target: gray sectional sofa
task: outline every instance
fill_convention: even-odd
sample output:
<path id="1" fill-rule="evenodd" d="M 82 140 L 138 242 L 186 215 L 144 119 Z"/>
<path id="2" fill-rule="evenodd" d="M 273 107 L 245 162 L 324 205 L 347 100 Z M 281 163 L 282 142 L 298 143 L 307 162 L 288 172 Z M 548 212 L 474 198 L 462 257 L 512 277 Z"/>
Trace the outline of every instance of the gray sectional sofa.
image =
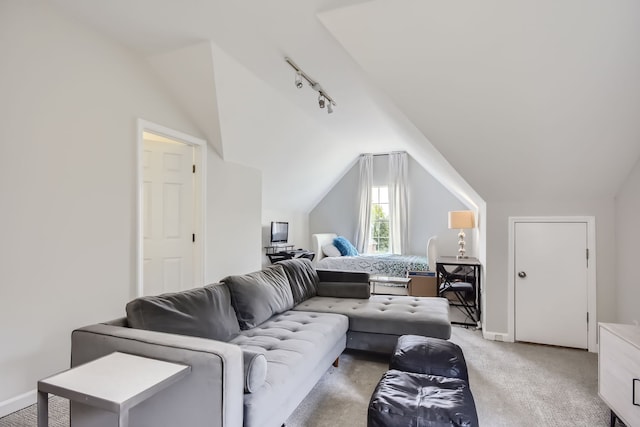
<path id="1" fill-rule="evenodd" d="M 391 353 L 399 336 L 409 334 L 449 339 L 451 331 L 448 302 L 444 299 L 401 296 L 370 296 L 368 273 L 315 270 L 309 260 L 288 260 L 254 273 L 227 277 L 220 283 L 178 293 L 139 298 L 126 305 L 127 317 L 78 329 L 72 333 L 72 367 L 117 351 L 190 365 L 191 373 L 183 379 L 132 409 L 130 413 L 131 425 L 143 427 L 176 426 L 192 427 L 209 426 L 281 426 L 345 348 Z M 71 409 L 72 427 L 98 427 L 113 421 L 113 415 L 74 402 Z"/>

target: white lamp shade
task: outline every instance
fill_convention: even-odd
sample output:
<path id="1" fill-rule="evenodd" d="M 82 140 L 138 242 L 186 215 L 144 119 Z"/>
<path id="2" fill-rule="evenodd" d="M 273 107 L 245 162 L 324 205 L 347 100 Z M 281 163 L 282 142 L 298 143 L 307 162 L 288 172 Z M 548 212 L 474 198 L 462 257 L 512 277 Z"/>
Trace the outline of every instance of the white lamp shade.
<path id="1" fill-rule="evenodd" d="M 475 219 L 473 211 L 449 211 L 448 216 L 448 229 L 466 229 L 475 227 Z"/>

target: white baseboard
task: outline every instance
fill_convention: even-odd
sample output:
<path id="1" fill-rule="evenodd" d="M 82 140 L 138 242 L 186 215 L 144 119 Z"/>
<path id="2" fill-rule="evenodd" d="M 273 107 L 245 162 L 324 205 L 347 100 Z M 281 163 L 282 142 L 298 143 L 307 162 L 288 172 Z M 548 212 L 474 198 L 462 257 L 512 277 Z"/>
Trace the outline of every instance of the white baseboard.
<path id="1" fill-rule="evenodd" d="M 505 342 L 509 342 L 508 335 L 507 333 L 502 333 L 486 331 L 483 331 L 483 338 L 489 340 Z"/>
<path id="2" fill-rule="evenodd" d="M 4 401 L 0 402 L 0 417 L 3 417 L 31 405 L 36 403 L 37 399 L 37 392 L 35 389 L 20 395 Z"/>

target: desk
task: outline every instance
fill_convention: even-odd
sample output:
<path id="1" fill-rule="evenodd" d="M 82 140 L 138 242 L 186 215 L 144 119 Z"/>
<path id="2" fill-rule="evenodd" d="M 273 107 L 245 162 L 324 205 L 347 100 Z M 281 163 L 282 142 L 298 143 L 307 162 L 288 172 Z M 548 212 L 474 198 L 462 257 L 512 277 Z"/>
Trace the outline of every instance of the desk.
<path id="1" fill-rule="evenodd" d="M 281 252 L 286 252 L 291 251 L 294 249 L 295 245 L 291 245 L 286 244 L 282 245 L 268 246 L 264 247 L 265 250 L 267 255 L 271 254 L 275 254 Z"/>
<path id="2" fill-rule="evenodd" d="M 272 264 L 279 261 L 288 259 L 299 258 L 305 258 L 311 261 L 315 258 L 315 252 L 304 250 L 287 250 L 285 251 L 275 252 L 269 253 L 268 251 L 266 255 Z"/>
<path id="3" fill-rule="evenodd" d="M 474 317 L 472 320 L 476 323 L 460 322 L 464 325 L 481 327 L 481 264 L 477 258 L 470 257 L 466 258 L 450 257 L 437 257 L 436 262 L 437 282 L 439 293 L 441 293 L 441 287 L 445 288 L 456 281 L 467 282 L 472 284 L 474 289 L 473 304 L 473 311 Z M 454 267 L 452 270 L 445 267 Z M 456 274 L 456 270 L 461 270 L 457 273 Z"/>
<path id="4" fill-rule="evenodd" d="M 38 427 L 48 427 L 48 392 L 80 403 L 109 411 L 118 414 L 118 427 L 128 427 L 129 409 L 179 380 L 190 372 L 192 367 L 118 352 L 117 352 L 108 355 L 41 380 L 37 382 L 38 394 Z"/>

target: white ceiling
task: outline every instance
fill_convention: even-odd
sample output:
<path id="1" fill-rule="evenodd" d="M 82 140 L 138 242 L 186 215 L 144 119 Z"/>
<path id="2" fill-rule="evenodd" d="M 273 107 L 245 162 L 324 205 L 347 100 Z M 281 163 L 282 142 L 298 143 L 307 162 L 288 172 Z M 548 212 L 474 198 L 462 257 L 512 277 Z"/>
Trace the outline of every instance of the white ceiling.
<path id="1" fill-rule="evenodd" d="M 247 164 L 262 170 L 265 208 L 310 210 L 353 162 L 358 153 L 406 149 L 439 179 L 466 194 L 476 194 L 431 147 L 431 143 L 485 200 L 516 200 L 531 197 L 612 197 L 640 155 L 640 48 L 640 3 L 635 0 L 549 0 L 455 1 L 411 0 L 341 1 L 336 0 L 206 1 L 133 0 L 129 1 L 53 0 L 64 10 L 149 59 L 152 65 L 169 52 L 211 40 L 216 89 L 208 78 L 206 91 L 218 98 L 209 115 L 219 115 L 221 135 L 210 136 L 212 126 L 204 113 L 193 118 L 211 141 L 221 137 L 224 159 Z M 316 95 L 309 88 L 295 89 L 293 72 L 282 59 L 289 55 L 339 103 L 332 116 L 317 107 Z M 299 177 L 314 185 L 301 186 L 286 177 Z M 200 111 L 206 100 L 193 101 Z"/>
<path id="2" fill-rule="evenodd" d="M 632 0 L 610 2 L 601 0 L 493 0 L 471 1 L 396 0 L 372 2 L 321 14 L 322 21 L 375 82 L 391 96 L 409 118 L 486 200 L 517 200 L 528 198 L 600 197 L 614 195 L 640 154 L 640 2 Z"/>

